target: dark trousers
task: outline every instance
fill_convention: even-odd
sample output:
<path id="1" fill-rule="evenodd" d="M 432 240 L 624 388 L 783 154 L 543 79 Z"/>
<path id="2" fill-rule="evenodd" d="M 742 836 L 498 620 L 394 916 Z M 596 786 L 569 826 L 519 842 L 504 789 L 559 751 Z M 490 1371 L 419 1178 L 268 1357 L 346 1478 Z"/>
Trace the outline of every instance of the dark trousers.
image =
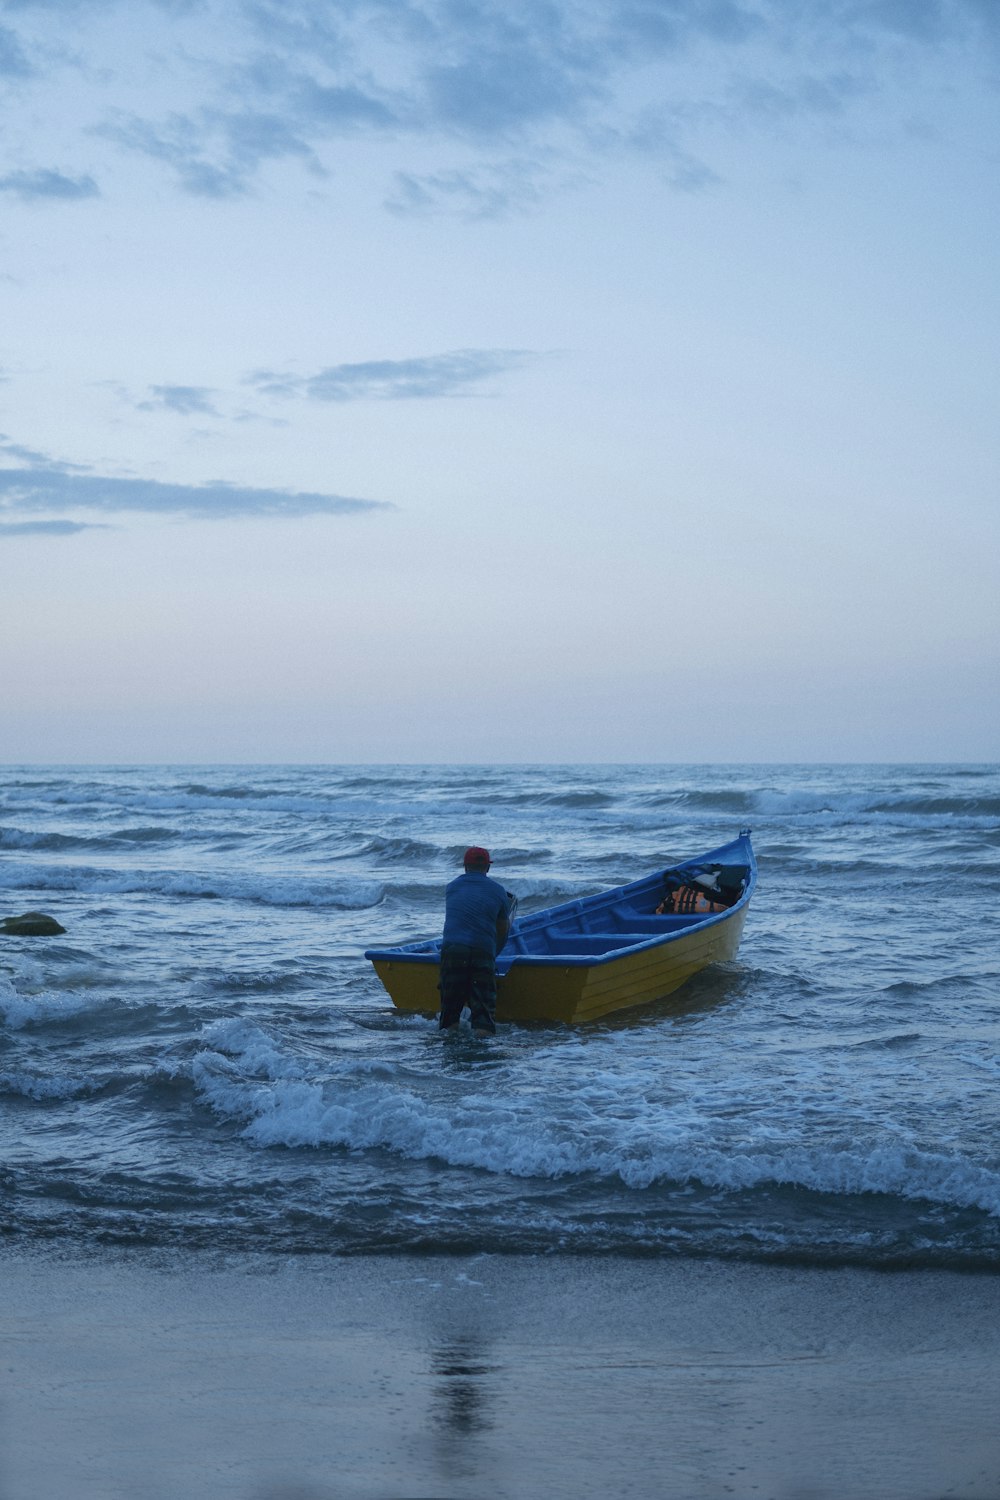
<path id="1" fill-rule="evenodd" d="M 439 990 L 441 995 L 440 1028 L 445 1029 L 457 1023 L 466 1005 L 470 1010 L 473 1029 L 495 1033 L 496 981 L 494 955 L 459 944 L 442 945 L 440 967 Z"/>

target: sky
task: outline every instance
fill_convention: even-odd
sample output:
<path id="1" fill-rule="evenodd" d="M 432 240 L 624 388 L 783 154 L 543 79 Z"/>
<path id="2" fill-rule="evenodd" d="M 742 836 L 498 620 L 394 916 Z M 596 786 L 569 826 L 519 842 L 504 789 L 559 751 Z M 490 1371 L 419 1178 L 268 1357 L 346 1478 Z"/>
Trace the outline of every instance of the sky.
<path id="1" fill-rule="evenodd" d="M 1000 266 L 1000 0 L 0 0 L 0 763 L 994 761 L 1000 758 Z"/>

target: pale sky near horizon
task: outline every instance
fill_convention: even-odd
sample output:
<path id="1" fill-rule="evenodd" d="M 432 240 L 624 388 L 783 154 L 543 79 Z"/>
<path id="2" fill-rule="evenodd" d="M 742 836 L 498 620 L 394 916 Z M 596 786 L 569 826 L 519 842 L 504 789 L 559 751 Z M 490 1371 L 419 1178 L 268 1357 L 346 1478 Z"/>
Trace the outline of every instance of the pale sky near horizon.
<path id="1" fill-rule="evenodd" d="M 998 760 L 1000 529 L 1000 0 L 0 0 L 0 762 Z"/>

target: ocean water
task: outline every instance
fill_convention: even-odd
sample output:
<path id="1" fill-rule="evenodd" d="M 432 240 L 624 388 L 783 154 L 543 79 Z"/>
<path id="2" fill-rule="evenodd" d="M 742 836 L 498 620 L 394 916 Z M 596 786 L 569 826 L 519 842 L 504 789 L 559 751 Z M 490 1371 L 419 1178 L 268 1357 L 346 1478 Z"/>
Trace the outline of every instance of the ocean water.
<path id="1" fill-rule="evenodd" d="M 0 915 L 41 908 L 68 929 L 60 938 L 0 938 L 0 1199 L 7 1242 L 184 1247 L 231 1252 L 603 1254 L 970 1269 L 1000 1266 L 1000 766 L 14 767 L 0 771 Z M 496 876 L 519 895 L 522 913 L 625 881 L 723 842 L 751 825 L 761 874 L 737 960 L 701 974 L 668 1001 L 582 1028 L 504 1025 L 495 1041 L 439 1035 L 432 1020 L 396 1014 L 362 953 L 365 947 L 434 934 L 441 925 L 444 887 L 469 842 L 490 847 Z"/>

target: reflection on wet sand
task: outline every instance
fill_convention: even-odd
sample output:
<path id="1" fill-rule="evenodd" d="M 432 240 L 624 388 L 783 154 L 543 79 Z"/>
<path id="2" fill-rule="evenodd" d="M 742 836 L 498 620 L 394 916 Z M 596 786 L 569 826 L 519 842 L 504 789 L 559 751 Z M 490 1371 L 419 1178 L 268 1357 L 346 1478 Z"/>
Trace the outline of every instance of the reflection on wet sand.
<path id="1" fill-rule="evenodd" d="M 446 1342 L 431 1352 L 431 1369 L 436 1378 L 433 1388 L 433 1418 L 438 1427 L 462 1436 L 493 1428 L 495 1420 L 491 1399 L 497 1393 L 489 1377 L 498 1373 L 500 1366 L 484 1362 L 482 1356 L 483 1342 L 470 1335 Z"/>
<path id="2" fill-rule="evenodd" d="M 430 1423 L 432 1432 L 433 1459 L 441 1481 L 448 1483 L 476 1478 L 481 1481 L 485 1470 L 496 1472 L 499 1461 L 489 1437 L 496 1425 L 502 1367 L 489 1359 L 489 1342 L 480 1332 L 465 1331 L 442 1338 L 430 1348 Z"/>
<path id="3" fill-rule="evenodd" d="M 1000 1398 L 1000 1287 L 995 1277 L 822 1271 L 675 1260 L 563 1257 L 534 1262 L 506 1257 L 244 1261 L 228 1269 L 190 1255 L 157 1263 L 124 1256 L 113 1265 L 33 1252 L 3 1255 L 5 1376 L 0 1385 L 0 1496 L 39 1500 L 344 1500 L 663 1500 L 772 1500 L 809 1495 L 840 1500 L 979 1500 L 1000 1495 L 996 1412 Z"/>

